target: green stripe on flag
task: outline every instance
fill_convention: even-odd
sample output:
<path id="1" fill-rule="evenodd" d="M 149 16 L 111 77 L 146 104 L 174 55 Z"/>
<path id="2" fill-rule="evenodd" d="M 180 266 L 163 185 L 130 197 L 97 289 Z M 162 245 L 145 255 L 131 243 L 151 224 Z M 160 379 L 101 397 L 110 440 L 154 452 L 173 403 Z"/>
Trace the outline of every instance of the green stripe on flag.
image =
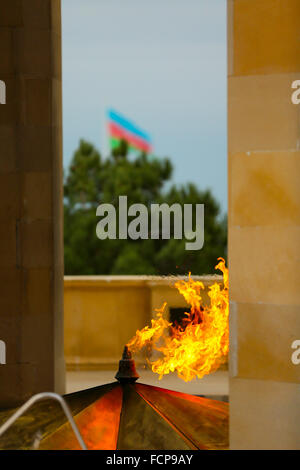
<path id="1" fill-rule="evenodd" d="M 110 137 L 110 146 L 112 150 L 119 147 L 120 145 L 121 140 L 123 140 L 123 139 L 119 139 L 115 137 Z M 124 139 L 128 144 L 129 148 L 133 150 L 140 151 L 136 147 L 130 144 L 131 143 L 125 140 L 127 139 Z"/>

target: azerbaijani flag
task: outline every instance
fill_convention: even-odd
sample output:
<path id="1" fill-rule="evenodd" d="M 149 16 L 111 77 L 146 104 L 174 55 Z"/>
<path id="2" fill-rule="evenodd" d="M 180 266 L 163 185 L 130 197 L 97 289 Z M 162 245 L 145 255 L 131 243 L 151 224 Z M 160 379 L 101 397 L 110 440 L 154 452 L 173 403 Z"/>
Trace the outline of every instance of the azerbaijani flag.
<path id="1" fill-rule="evenodd" d="M 147 153 L 152 152 L 152 145 L 150 136 L 144 131 L 139 128 L 131 121 L 127 119 L 115 111 L 111 109 L 107 111 L 108 123 L 108 129 L 111 149 L 116 148 L 119 144 L 121 140 L 127 141 L 130 147 L 134 149 L 142 151 Z"/>

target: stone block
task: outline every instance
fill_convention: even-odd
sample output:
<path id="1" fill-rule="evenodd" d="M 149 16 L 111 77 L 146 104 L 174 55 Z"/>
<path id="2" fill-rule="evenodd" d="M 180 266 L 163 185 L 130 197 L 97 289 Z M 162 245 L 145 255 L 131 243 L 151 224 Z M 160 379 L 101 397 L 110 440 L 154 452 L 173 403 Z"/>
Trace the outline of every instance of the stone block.
<path id="1" fill-rule="evenodd" d="M 52 270 L 46 268 L 40 269 L 27 269 L 24 274 L 23 284 L 25 291 L 23 302 L 23 312 L 26 317 L 50 316 L 52 311 L 53 299 L 53 277 Z"/>
<path id="2" fill-rule="evenodd" d="M 37 366 L 34 364 L 27 364 L 17 363 L 15 364 L 8 364 L 4 366 L 0 366 L 0 381 L 1 385 L 0 406 L 3 409 L 21 405 L 34 394 L 41 390 L 37 390 L 38 386 L 38 375 Z"/>
<path id="3" fill-rule="evenodd" d="M 300 450 L 300 429 L 299 425 L 300 419 L 300 388 L 299 384 L 258 380 L 238 379 L 230 379 L 230 450 Z"/>
<path id="4" fill-rule="evenodd" d="M 30 315 L 24 315 L 22 319 L 20 328 L 21 332 L 20 339 L 20 357 L 22 358 L 22 362 L 27 363 L 33 363 L 38 364 L 47 362 L 53 355 L 54 342 L 53 341 L 53 321 L 50 315 L 44 315 L 41 306 L 40 314 Z"/>
<path id="5" fill-rule="evenodd" d="M 23 186 L 22 209 L 22 216 L 29 220 L 39 219 L 44 220 L 51 219 L 53 207 L 52 206 L 52 174 L 49 172 L 32 172 L 23 174 Z"/>
<path id="6" fill-rule="evenodd" d="M 50 126 L 52 123 L 51 117 L 52 81 L 48 79 L 25 79 L 23 84 L 24 88 L 24 100 L 22 103 L 23 107 L 22 112 L 22 124 L 29 126 Z"/>
<path id="7" fill-rule="evenodd" d="M 16 219 L 20 217 L 20 207 L 18 194 L 20 185 L 20 177 L 18 173 L 11 173 L 7 174 L 0 174 L 0 219 L 2 222 L 11 220 Z"/>
<path id="8" fill-rule="evenodd" d="M 21 126 L 18 130 L 19 158 L 22 170 L 29 172 L 52 172 L 52 142 L 53 132 L 52 128 L 37 126 Z"/>
<path id="9" fill-rule="evenodd" d="M 17 232 L 16 221 L 0 221 L 0 241 L 1 239 L 0 248 L 0 268 L 9 268 L 17 266 L 17 249 L 16 251 L 17 243 Z"/>
<path id="10" fill-rule="evenodd" d="M 233 71 L 234 75 L 244 75 L 285 73 L 296 72 L 300 71 L 300 43 L 299 39 L 300 21 L 300 4 L 298 0 L 253 0 L 249 1 L 241 0 L 234 0 L 233 5 L 233 24 L 234 44 Z"/>
<path id="11" fill-rule="evenodd" d="M 0 174 L 2 173 L 6 174 L 10 172 L 15 172 L 17 164 L 16 159 L 16 135 L 14 127 L 0 127 L 0 156 L 1 154 L 0 163 Z"/>
<path id="12" fill-rule="evenodd" d="M 18 26 L 22 26 L 23 22 L 22 21 L 22 0 L 0 0 L 0 26 L 13 27 Z"/>
<path id="13" fill-rule="evenodd" d="M 228 99 L 230 104 L 228 108 L 228 148 L 230 153 L 261 151 L 268 151 L 297 150 L 299 143 L 299 129 L 300 107 L 292 103 L 291 98 L 293 90 L 291 86 L 293 81 L 299 78 L 299 74 L 290 74 L 276 75 L 258 75 L 230 77 L 228 84 Z"/>
<path id="14" fill-rule="evenodd" d="M 51 19 L 49 13 L 50 7 L 52 0 L 22 0 L 23 21 L 25 28 L 40 29 L 50 29 L 51 23 Z"/>
<path id="15" fill-rule="evenodd" d="M 26 268 L 43 268 L 52 266 L 53 246 L 53 229 L 51 221 L 37 220 L 30 222 L 21 222 L 20 226 L 22 257 L 22 265 Z"/>
<path id="16" fill-rule="evenodd" d="M 21 294 L 22 290 L 22 271 L 16 267 L 1 267 L 0 272 L 0 283 L 6 295 L 0 295 L 0 314 L 7 316 L 17 315 L 20 314 L 20 308 L 22 296 Z M 1 338 L 1 332 L 0 335 Z"/>
<path id="17" fill-rule="evenodd" d="M 291 305 L 300 305 L 300 272 L 298 268 L 298 263 L 300 248 L 300 227 L 287 226 L 283 226 L 229 227 L 229 248 L 228 252 L 229 264 L 230 299 L 237 302 L 256 303 L 260 302 L 272 304 Z"/>
<path id="18" fill-rule="evenodd" d="M 16 69 L 18 73 L 24 74 L 28 74 L 39 77 L 51 77 L 51 34 L 50 30 L 25 28 L 15 30 L 14 34 L 14 38 L 16 50 Z"/>
<path id="19" fill-rule="evenodd" d="M 51 0 L 51 29 L 61 35 L 61 22 L 62 24 L 61 15 L 61 0 Z"/>
<path id="20" fill-rule="evenodd" d="M 238 303 L 232 303 L 230 313 L 230 329 L 232 341 L 230 348 L 230 366 L 231 376 L 250 379 L 270 380 L 284 382 L 300 383 L 300 365 L 293 364 L 291 357 L 294 350 L 291 346 L 294 341 L 300 339 L 300 306 L 284 305 L 276 305 L 260 303 L 256 304 Z"/>
<path id="21" fill-rule="evenodd" d="M 272 152 L 255 152 L 231 154 L 229 158 L 229 171 L 231 184 L 229 188 L 229 216 L 232 225 L 241 227 L 250 226 L 275 226 L 298 225 L 300 218 L 300 187 L 299 183 L 300 167 L 300 151 L 287 151 Z"/>
<path id="22" fill-rule="evenodd" d="M 7 28 L 0 28 L 0 55 L 1 59 L 0 64 L 0 69 L 1 79 L 3 74 L 8 75 L 13 74 L 14 70 L 13 44 L 13 39 L 12 30 Z"/>

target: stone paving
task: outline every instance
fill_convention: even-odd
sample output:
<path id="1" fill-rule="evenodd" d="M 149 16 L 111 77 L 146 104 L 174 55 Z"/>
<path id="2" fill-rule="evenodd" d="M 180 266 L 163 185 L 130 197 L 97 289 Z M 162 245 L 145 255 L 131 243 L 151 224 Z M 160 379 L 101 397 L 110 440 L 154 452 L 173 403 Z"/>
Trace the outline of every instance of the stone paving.
<path id="1" fill-rule="evenodd" d="M 159 380 L 157 375 L 148 370 L 142 369 L 137 369 L 140 376 L 139 382 L 185 393 L 199 395 L 203 395 L 210 398 L 228 400 L 229 386 L 228 371 L 220 370 L 201 379 L 194 380 L 187 383 L 178 378 L 176 374 L 170 374 Z M 70 393 L 108 383 L 113 382 L 116 371 L 112 370 L 109 371 L 68 371 L 66 381 L 66 392 Z"/>

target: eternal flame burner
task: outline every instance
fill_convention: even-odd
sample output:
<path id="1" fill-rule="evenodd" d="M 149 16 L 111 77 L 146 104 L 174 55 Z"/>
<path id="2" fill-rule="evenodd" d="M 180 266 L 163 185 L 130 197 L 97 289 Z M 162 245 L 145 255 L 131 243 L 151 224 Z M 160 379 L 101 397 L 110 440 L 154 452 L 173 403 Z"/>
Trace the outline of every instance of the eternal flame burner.
<path id="1" fill-rule="evenodd" d="M 119 362 L 119 369 L 115 377 L 121 384 L 128 383 L 134 383 L 139 377 L 138 373 L 137 373 L 134 360 L 132 359 L 132 355 L 127 345 L 126 347 L 125 345 L 123 353 L 122 358 Z"/>

